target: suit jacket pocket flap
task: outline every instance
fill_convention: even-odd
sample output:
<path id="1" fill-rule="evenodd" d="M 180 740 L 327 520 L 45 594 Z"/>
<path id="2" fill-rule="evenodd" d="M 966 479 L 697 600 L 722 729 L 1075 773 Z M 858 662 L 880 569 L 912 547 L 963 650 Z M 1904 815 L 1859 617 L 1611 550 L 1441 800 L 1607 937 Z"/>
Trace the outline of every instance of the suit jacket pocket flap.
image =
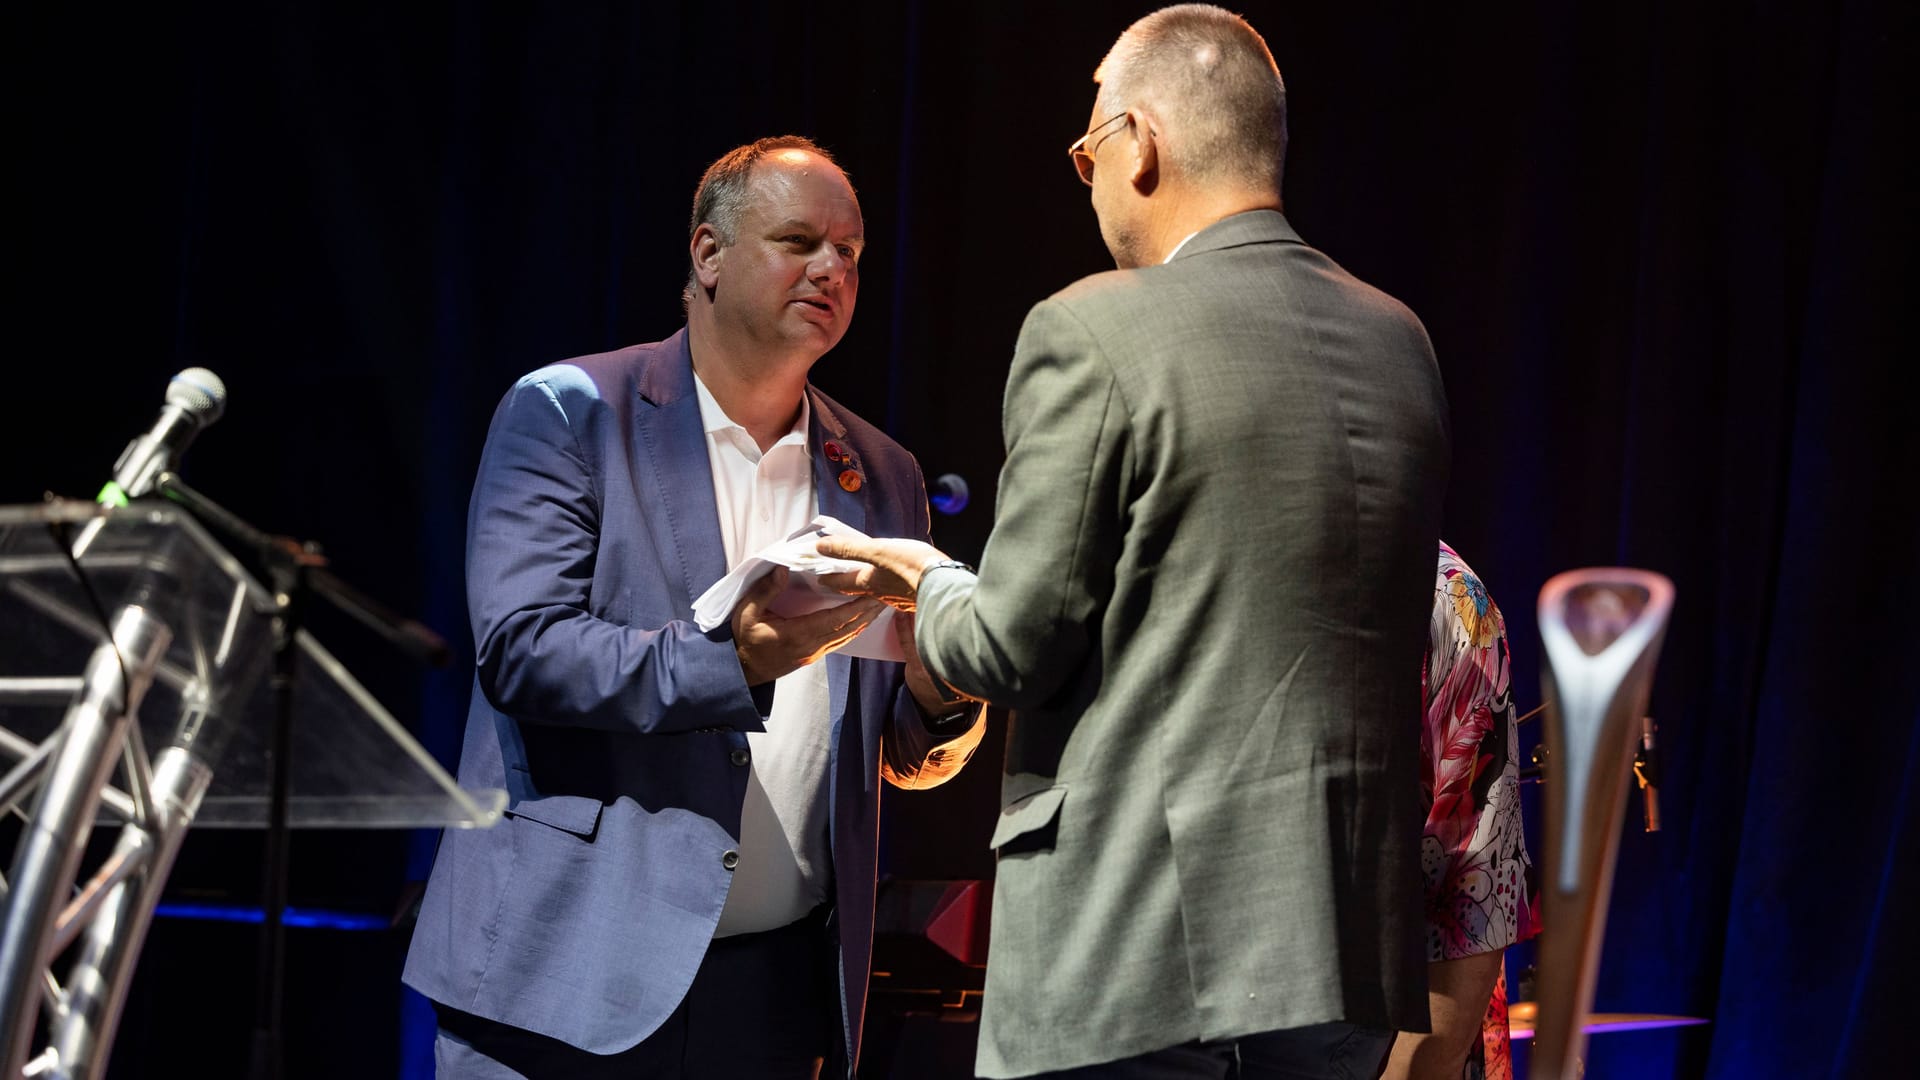
<path id="1" fill-rule="evenodd" d="M 596 798 L 576 795 L 553 795 L 526 799 L 507 808 L 506 814 L 540 822 L 554 828 L 585 837 L 593 833 L 603 806 Z"/>
<path id="2" fill-rule="evenodd" d="M 1002 809 L 990 841 L 990 846 L 996 849 L 1021 836 L 1051 824 L 1056 816 L 1068 790 L 1065 786 L 1055 786 L 1036 791 L 1019 799 Z"/>

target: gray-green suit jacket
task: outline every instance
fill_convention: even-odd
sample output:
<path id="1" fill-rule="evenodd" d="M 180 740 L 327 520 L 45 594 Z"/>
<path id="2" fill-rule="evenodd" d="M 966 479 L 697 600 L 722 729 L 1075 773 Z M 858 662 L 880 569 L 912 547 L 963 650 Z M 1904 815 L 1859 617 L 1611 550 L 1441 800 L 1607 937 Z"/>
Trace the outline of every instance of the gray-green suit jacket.
<path id="1" fill-rule="evenodd" d="M 1450 451 L 1446 399 L 1428 338 L 1414 314 L 1303 243 L 1277 211 L 1238 214 L 1197 233 L 1167 265 L 1088 277 L 1033 308 L 1020 335 L 1003 406 L 1007 450 L 994 526 L 978 574 L 936 569 L 921 583 L 916 641 L 932 668 L 960 688 L 1012 707 L 978 1072 L 1002 1078 L 1110 1060 L 1172 1045 L 1334 1020 L 1426 1031 L 1417 751 L 1421 668 Z"/>

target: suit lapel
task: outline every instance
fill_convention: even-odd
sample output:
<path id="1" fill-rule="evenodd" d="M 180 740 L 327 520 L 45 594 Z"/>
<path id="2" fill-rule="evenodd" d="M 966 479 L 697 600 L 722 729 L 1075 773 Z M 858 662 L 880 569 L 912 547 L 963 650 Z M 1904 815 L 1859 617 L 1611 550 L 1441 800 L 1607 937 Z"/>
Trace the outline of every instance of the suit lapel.
<path id="1" fill-rule="evenodd" d="M 867 527 L 867 497 L 866 485 L 870 478 L 858 450 L 848 442 L 845 425 L 824 398 L 808 384 L 811 413 L 809 437 L 815 490 L 820 513 L 830 516 L 855 529 L 865 532 Z"/>
<path id="2" fill-rule="evenodd" d="M 858 451 L 847 439 L 847 427 L 824 397 L 809 384 L 807 389 L 810 405 L 809 448 L 813 465 L 813 478 L 819 512 L 863 532 L 867 530 L 868 473 Z M 837 816 L 839 804 L 845 795 L 837 790 L 839 783 L 839 754 L 849 734 L 843 727 L 848 718 L 849 691 L 855 668 L 852 658 L 836 652 L 825 658 L 829 688 L 830 716 L 833 727 L 829 766 L 830 783 L 834 788 L 830 800 L 830 816 Z M 877 760 L 877 745 L 870 745 L 872 733 L 855 717 L 864 760 Z"/>
<path id="3" fill-rule="evenodd" d="M 663 558 L 678 563 L 684 587 L 683 609 L 690 614 L 693 600 L 727 572 L 704 429 L 693 384 L 688 336 L 684 329 L 653 351 L 638 380 L 639 405 L 635 414 L 651 474 L 654 503 L 646 506 L 643 492 L 643 517 Z"/>

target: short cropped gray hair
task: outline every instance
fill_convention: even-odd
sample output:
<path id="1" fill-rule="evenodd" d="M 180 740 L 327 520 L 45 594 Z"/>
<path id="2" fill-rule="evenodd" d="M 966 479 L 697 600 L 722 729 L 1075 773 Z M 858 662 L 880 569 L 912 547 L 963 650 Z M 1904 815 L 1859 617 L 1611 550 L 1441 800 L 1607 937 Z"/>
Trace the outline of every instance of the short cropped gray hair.
<path id="1" fill-rule="evenodd" d="M 1214 5 L 1193 3 L 1162 8 L 1136 21 L 1120 36 L 1094 74 L 1102 120 L 1135 106 L 1146 108 L 1167 124 L 1165 152 L 1171 172 L 1199 182 L 1230 181 L 1279 193 L 1287 141 L 1285 85 L 1263 38 L 1240 16 Z"/>

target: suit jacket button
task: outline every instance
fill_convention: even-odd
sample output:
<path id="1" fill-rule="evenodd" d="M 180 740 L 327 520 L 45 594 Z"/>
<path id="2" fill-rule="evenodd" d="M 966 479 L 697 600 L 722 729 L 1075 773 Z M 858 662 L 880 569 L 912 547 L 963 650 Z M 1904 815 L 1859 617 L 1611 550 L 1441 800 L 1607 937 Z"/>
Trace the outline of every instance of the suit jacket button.
<path id="1" fill-rule="evenodd" d="M 747 765 L 750 759 L 749 752 L 743 748 L 736 748 L 731 751 L 730 757 L 731 763 L 735 766 L 743 766 Z"/>
<path id="2" fill-rule="evenodd" d="M 734 870 L 737 865 L 739 860 L 739 856 L 737 851 L 729 849 L 723 853 L 722 858 L 723 867 L 729 871 Z"/>

